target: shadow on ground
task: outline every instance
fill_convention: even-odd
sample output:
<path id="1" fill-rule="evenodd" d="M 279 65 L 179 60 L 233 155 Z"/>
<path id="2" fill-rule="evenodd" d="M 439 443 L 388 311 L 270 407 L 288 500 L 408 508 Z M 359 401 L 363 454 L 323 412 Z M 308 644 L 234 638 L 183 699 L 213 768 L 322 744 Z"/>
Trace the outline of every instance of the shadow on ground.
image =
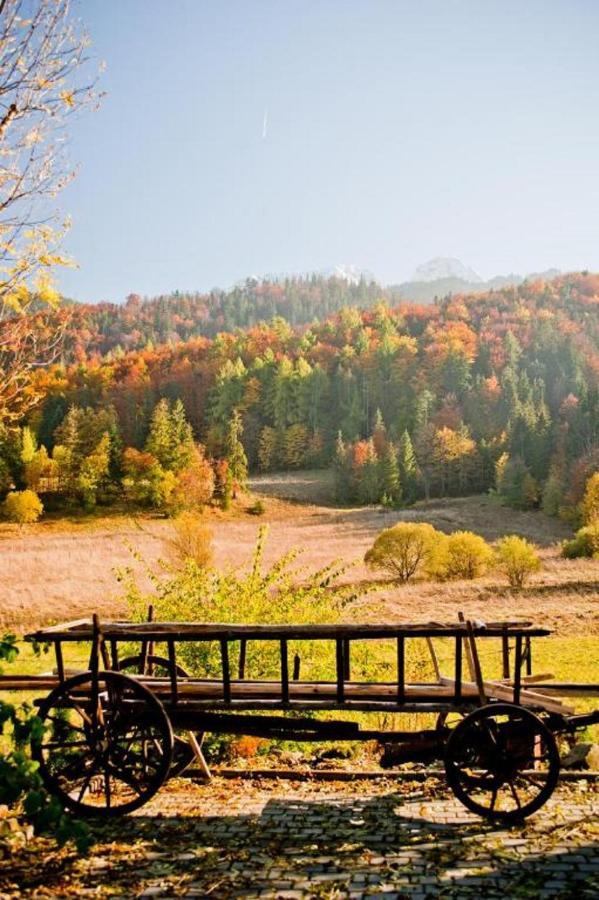
<path id="1" fill-rule="evenodd" d="M 21 896 L 48 896 L 39 889 L 60 896 L 80 896 L 311 897 L 381 896 L 390 897 L 592 897 L 599 891 L 599 853 L 587 827 L 597 809 L 597 798 L 575 801 L 565 794 L 523 826 L 507 830 L 482 822 L 463 810 L 453 799 L 422 791 L 352 794 L 351 788 L 319 798 L 293 788 L 286 794 L 279 783 L 274 797 L 234 786 L 202 803 L 202 789 L 163 796 L 157 815 L 137 815 L 116 824 L 95 826 L 98 842 L 90 859 L 81 862 L 67 855 L 42 869 L 21 873 Z M 7 880 L 2 879 L 0 890 L 8 890 Z"/>

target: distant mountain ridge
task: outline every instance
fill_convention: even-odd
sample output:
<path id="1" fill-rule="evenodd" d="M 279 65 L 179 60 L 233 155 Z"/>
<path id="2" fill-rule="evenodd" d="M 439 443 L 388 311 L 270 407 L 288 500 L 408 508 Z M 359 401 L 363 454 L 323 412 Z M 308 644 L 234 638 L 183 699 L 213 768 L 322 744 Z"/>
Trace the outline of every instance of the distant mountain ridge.
<path id="1" fill-rule="evenodd" d="M 486 281 L 474 270 L 464 265 L 459 259 L 439 257 L 418 266 L 411 280 L 395 285 L 390 285 L 389 289 L 398 299 L 421 303 L 427 303 L 450 294 L 469 294 L 522 285 L 525 281 L 534 281 L 539 280 L 548 281 L 562 274 L 558 268 L 552 268 L 539 273 L 499 275 Z"/>
<path id="2" fill-rule="evenodd" d="M 436 257 L 418 266 L 413 275 L 411 281 L 414 282 L 428 282 L 451 278 L 455 278 L 470 283 L 483 283 L 482 277 L 472 269 L 464 265 L 459 259 L 451 257 Z"/>

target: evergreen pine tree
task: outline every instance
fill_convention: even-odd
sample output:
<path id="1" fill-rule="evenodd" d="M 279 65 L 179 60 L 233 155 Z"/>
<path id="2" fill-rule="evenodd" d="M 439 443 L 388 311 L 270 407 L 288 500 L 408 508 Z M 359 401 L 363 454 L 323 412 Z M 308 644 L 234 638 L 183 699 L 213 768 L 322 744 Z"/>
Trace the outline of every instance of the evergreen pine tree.
<path id="1" fill-rule="evenodd" d="M 195 447 L 192 428 L 187 419 L 184 406 L 180 398 L 174 402 L 171 412 L 172 470 L 176 472 L 180 471 L 188 466 L 191 460 Z"/>
<path id="2" fill-rule="evenodd" d="M 387 445 L 387 435 L 385 423 L 380 408 L 377 408 L 373 428 L 373 436 L 374 445 L 377 455 L 380 460 L 384 458 Z"/>
<path id="3" fill-rule="evenodd" d="M 339 432 L 336 441 L 333 461 L 334 497 L 337 502 L 346 503 L 351 499 L 350 494 L 350 476 L 348 462 L 348 452 L 342 436 L 341 430 Z"/>
<path id="4" fill-rule="evenodd" d="M 172 468 L 174 447 L 173 432 L 169 403 L 166 398 L 162 398 L 155 406 L 151 417 L 149 433 L 145 445 L 145 450 L 153 455 L 164 469 Z"/>
<path id="5" fill-rule="evenodd" d="M 247 458 L 245 452 L 241 439 L 243 428 L 241 416 L 238 410 L 235 410 L 228 427 L 227 431 L 225 449 L 225 457 L 228 463 L 228 469 L 232 482 L 232 495 L 235 499 L 238 490 L 244 490 L 247 482 L 248 470 Z"/>
<path id="6" fill-rule="evenodd" d="M 381 463 L 381 487 L 383 494 L 387 501 L 394 505 L 398 505 L 401 501 L 402 493 L 399 468 L 397 456 L 397 449 L 392 443 L 388 443 Z"/>
<path id="7" fill-rule="evenodd" d="M 403 433 L 399 442 L 397 458 L 399 471 L 399 478 L 404 500 L 409 503 L 414 501 L 417 495 L 418 473 L 418 469 L 416 457 L 410 435 L 406 428 Z"/>

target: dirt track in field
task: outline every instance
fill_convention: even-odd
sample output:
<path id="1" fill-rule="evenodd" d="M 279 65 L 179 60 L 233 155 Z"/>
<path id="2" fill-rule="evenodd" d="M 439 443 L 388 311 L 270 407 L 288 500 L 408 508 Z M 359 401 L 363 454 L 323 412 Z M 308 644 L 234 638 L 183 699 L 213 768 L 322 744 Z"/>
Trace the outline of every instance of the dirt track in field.
<path id="1" fill-rule="evenodd" d="M 381 591 L 352 613 L 353 617 L 396 619 L 453 619 L 460 608 L 470 615 L 488 619 L 516 615 L 529 617 L 566 633 L 599 633 L 599 562 L 561 560 L 557 544 L 570 533 L 567 525 L 539 514 L 502 509 L 483 497 L 434 501 L 404 511 L 384 511 L 374 507 L 338 509 L 310 501 L 327 501 L 328 484 L 321 472 L 256 478 L 251 488 L 265 500 L 266 512 L 261 519 L 245 512 L 252 502 L 244 499 L 232 515 L 210 512 L 206 515 L 213 533 L 216 564 L 241 566 L 250 558 L 261 524 L 269 526 L 265 563 L 270 564 L 292 548 L 303 549 L 302 562 L 312 571 L 334 560 L 355 564 L 344 577 L 358 585 L 376 580 L 360 561 L 378 532 L 399 520 L 428 521 L 445 532 L 463 529 L 474 530 L 492 541 L 506 533 L 518 533 L 535 541 L 541 547 L 544 568 L 523 591 L 514 594 L 497 574 L 471 582 L 416 582 L 407 586 L 381 585 Z M 125 615 L 115 570 L 131 564 L 141 575 L 143 567 L 132 557 L 131 548 L 151 564 L 167 554 L 172 525 L 166 520 L 117 516 L 88 521 L 43 521 L 21 535 L 13 526 L 0 525 L 0 625 L 22 630 L 35 624 L 86 615 L 95 608 L 105 616 Z"/>

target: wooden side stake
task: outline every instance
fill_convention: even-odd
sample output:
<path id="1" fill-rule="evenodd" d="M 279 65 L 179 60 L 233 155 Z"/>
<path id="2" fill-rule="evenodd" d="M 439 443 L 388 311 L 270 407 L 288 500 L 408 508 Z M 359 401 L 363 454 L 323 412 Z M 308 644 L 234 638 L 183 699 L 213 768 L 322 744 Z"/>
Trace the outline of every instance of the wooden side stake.
<path id="1" fill-rule="evenodd" d="M 199 735 L 199 741 L 193 731 L 188 731 L 188 739 L 198 763 L 199 766 L 206 780 L 211 780 L 212 776 L 209 768 L 201 749 L 203 742 L 205 736 L 203 732 Z"/>

